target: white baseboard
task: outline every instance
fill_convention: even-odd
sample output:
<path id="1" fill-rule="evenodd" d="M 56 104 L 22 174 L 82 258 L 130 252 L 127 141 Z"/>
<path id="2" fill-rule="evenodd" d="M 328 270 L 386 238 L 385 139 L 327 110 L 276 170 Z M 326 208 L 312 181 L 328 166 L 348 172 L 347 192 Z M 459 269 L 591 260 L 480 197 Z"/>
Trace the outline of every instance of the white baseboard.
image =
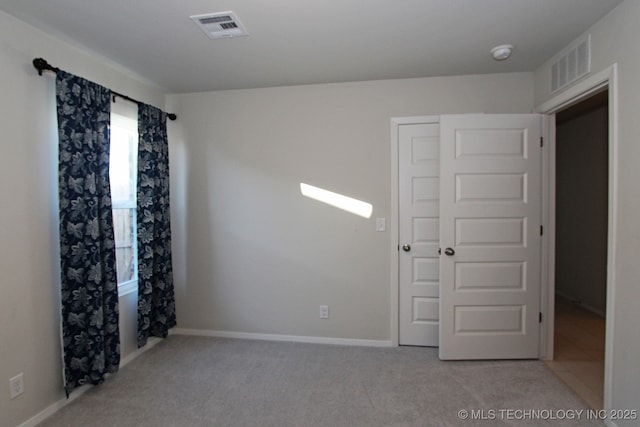
<path id="1" fill-rule="evenodd" d="M 72 394 L 68 398 L 64 398 L 59 400 L 34 416 L 26 421 L 18 425 L 18 427 L 33 427 L 40 423 L 88 391 L 92 386 L 90 385 L 85 385 L 75 389 Z"/>
<path id="2" fill-rule="evenodd" d="M 175 328 L 170 331 L 170 335 L 184 335 L 227 338 L 246 339 L 259 340 L 289 342 L 295 342 L 353 346 L 378 347 L 392 347 L 392 342 L 389 340 L 374 340 L 354 339 L 322 337 L 270 334 L 209 330 Z"/>
<path id="3" fill-rule="evenodd" d="M 120 368 L 122 368 L 145 352 L 149 350 L 159 343 L 162 342 L 162 338 L 152 337 L 147 338 L 147 344 L 143 347 L 139 348 L 132 352 L 120 361 Z"/>
<path id="4" fill-rule="evenodd" d="M 92 385 L 84 385 L 73 390 L 73 392 L 68 398 L 64 398 L 57 401 L 26 421 L 18 425 L 18 427 L 34 427 L 85 393 L 93 387 Z M 119 367 L 121 368 L 125 366 L 133 360 L 159 343 L 162 339 L 154 337 L 149 337 L 147 344 L 143 347 L 138 349 L 121 359 Z M 107 374 L 104 378 L 107 378 L 111 375 Z"/>

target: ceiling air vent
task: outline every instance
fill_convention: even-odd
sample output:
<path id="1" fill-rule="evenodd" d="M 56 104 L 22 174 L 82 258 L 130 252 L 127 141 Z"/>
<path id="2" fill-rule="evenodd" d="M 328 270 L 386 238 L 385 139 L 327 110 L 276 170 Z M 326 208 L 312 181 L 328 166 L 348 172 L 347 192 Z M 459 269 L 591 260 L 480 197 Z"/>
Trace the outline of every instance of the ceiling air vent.
<path id="1" fill-rule="evenodd" d="M 568 48 L 564 50 L 551 66 L 551 93 L 555 92 L 564 87 L 574 82 L 590 72 L 591 60 L 591 56 L 590 35 L 579 40 Z"/>
<path id="2" fill-rule="evenodd" d="M 247 36 L 248 33 L 235 14 L 231 11 L 216 13 L 190 16 L 191 19 L 206 33 L 209 38 L 214 39 Z"/>

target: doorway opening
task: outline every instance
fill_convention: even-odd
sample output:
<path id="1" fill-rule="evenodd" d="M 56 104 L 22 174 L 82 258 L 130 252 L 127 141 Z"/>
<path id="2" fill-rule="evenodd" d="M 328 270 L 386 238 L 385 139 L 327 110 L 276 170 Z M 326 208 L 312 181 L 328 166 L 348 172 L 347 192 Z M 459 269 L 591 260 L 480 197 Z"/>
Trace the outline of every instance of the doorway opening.
<path id="1" fill-rule="evenodd" d="M 554 360 L 549 362 L 550 368 L 594 409 L 602 409 L 604 397 L 605 347 L 607 279 L 607 262 L 609 194 L 609 116 L 608 91 L 604 90 L 556 113 L 555 224 L 555 301 Z"/>

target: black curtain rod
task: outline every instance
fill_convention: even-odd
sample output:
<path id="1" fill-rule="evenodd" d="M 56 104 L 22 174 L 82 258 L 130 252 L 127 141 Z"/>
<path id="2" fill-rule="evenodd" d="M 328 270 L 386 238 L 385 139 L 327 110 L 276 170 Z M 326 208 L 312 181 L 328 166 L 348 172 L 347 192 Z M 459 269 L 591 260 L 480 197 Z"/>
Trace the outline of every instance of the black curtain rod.
<path id="1" fill-rule="evenodd" d="M 61 70 L 60 69 L 49 64 L 45 59 L 41 58 L 35 58 L 33 61 L 33 65 L 37 70 L 41 77 L 44 71 L 50 71 L 56 73 Z M 119 97 L 137 104 L 141 102 L 127 96 L 114 91 L 111 91 L 113 97 L 115 98 L 115 96 Z M 176 120 L 177 118 L 176 114 L 171 113 L 167 113 L 167 117 L 171 120 Z"/>

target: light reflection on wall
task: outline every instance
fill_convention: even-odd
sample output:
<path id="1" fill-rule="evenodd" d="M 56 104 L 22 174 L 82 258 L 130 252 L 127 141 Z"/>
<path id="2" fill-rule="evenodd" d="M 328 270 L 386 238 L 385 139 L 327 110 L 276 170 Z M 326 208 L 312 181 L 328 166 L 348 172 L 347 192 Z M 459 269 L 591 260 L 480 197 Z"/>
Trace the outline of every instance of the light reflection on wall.
<path id="1" fill-rule="evenodd" d="M 372 214 L 373 206 L 369 203 L 323 189 L 309 185 L 304 183 L 300 183 L 300 188 L 302 195 L 327 204 L 337 208 L 365 218 L 370 218 Z"/>

